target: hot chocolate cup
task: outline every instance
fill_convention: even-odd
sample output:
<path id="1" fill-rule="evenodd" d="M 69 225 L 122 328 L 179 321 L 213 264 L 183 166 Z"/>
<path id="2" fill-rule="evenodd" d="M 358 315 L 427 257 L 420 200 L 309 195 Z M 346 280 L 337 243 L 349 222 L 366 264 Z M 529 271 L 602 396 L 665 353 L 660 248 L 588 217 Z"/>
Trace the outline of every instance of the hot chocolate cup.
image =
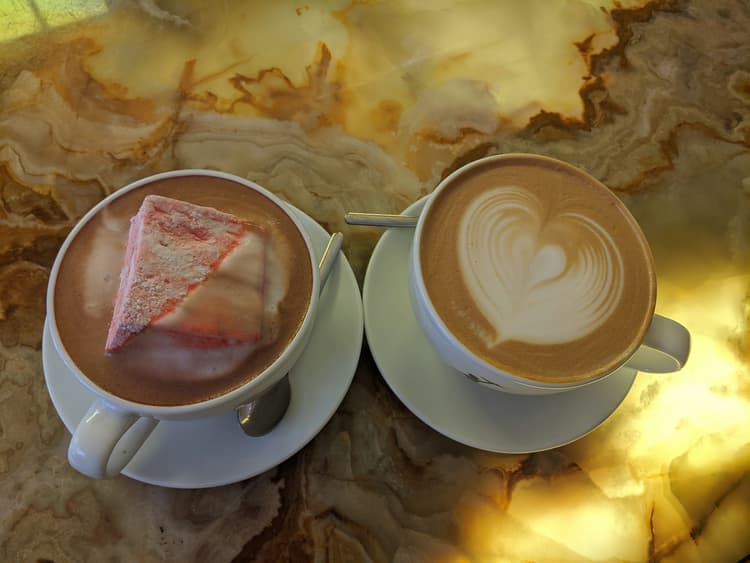
<path id="1" fill-rule="evenodd" d="M 564 393 L 615 374 L 623 365 L 643 372 L 664 373 L 680 370 L 689 355 L 690 335 L 685 326 L 655 313 L 656 275 L 647 239 L 627 209 L 603 184 L 571 165 L 546 157 L 527 154 L 504 154 L 468 163 L 445 178 L 429 197 L 418 219 L 410 256 L 409 286 L 413 309 L 419 325 L 442 360 L 475 383 L 496 391 L 526 395 Z M 546 198 L 544 185 L 524 187 L 524 176 L 534 180 L 536 168 L 559 194 Z M 565 182 L 586 184 L 581 210 L 570 208 L 576 200 L 576 186 L 562 187 Z M 556 314 L 544 315 L 544 303 Z M 606 269 L 605 274 L 584 270 Z M 586 353 L 597 357 L 587 363 Z M 574 231 L 583 228 L 580 238 Z M 555 175 L 562 175 L 558 185 Z"/>
<path id="2" fill-rule="evenodd" d="M 47 323 L 54 347 L 74 377 L 96 397 L 74 432 L 68 451 L 69 462 L 78 471 L 94 478 L 110 477 L 120 473 L 161 420 L 183 421 L 208 417 L 228 412 L 258 397 L 280 380 L 291 369 L 302 353 L 311 336 L 318 304 L 319 273 L 310 239 L 300 222 L 287 205 L 272 193 L 251 181 L 225 173 L 202 170 L 178 170 L 147 177 L 122 188 L 103 200 L 88 212 L 74 228 L 64 242 L 52 267 L 47 294 Z M 298 329 L 280 354 L 254 378 L 224 393 L 196 402 L 174 405 L 153 405 L 126 399 L 97 384 L 95 374 L 84 372 L 72 358 L 61 337 L 59 320 L 56 316 L 55 296 L 61 266 L 77 236 L 87 224 L 120 198 L 132 191 L 157 181 L 186 177 L 217 178 L 235 183 L 259 193 L 278 207 L 296 229 L 304 242 L 306 260 L 299 260 L 299 267 L 309 268 L 311 278 L 309 301 Z"/>

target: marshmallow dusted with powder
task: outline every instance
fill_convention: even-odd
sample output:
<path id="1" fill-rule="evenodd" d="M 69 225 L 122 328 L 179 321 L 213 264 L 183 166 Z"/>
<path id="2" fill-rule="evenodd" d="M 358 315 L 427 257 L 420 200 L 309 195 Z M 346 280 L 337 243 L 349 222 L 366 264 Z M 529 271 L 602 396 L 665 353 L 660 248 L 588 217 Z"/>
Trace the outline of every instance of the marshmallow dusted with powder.
<path id="1" fill-rule="evenodd" d="M 146 198 L 131 222 L 117 297 L 105 347 L 107 352 L 113 352 L 128 344 L 135 336 L 145 331 L 163 331 L 184 346 L 198 348 L 217 348 L 235 344 L 256 342 L 261 336 L 265 305 L 264 284 L 267 254 L 267 235 L 260 227 L 241 221 L 232 215 L 213 209 L 161 196 L 151 195 Z"/>

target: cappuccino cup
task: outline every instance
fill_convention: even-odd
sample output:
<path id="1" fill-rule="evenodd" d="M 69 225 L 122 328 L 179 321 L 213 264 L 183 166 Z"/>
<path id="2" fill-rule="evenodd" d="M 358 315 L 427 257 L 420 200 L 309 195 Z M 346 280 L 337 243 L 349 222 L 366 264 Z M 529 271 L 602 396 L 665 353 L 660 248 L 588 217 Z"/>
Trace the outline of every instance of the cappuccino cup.
<path id="1" fill-rule="evenodd" d="M 47 293 L 47 323 L 54 348 L 77 380 L 96 397 L 72 435 L 67 459 L 76 470 L 95 478 L 118 475 L 140 448 L 160 420 L 193 420 L 225 413 L 260 396 L 283 377 L 299 358 L 310 338 L 316 314 L 320 280 L 311 241 L 299 220 L 285 203 L 264 188 L 248 180 L 225 173 L 202 170 L 179 170 L 146 177 L 118 190 L 90 210 L 73 229 L 61 247 L 52 268 Z M 125 257 L 129 225 L 147 196 L 160 196 L 218 210 L 263 229 L 267 235 L 265 281 L 266 300 L 278 313 L 269 324 L 268 335 L 249 354 L 245 344 L 173 347 L 170 338 L 137 344 L 138 335 L 116 352 L 104 352 Z"/>
<path id="2" fill-rule="evenodd" d="M 683 325 L 654 313 L 656 298 L 656 275 L 651 251 L 643 232 L 624 204 L 604 185 L 585 172 L 559 160 L 531 154 L 506 154 L 479 159 L 458 169 L 443 180 L 430 195 L 418 219 L 410 257 L 409 287 L 413 308 L 420 327 L 442 359 L 472 381 L 498 391 L 516 394 L 553 394 L 575 389 L 612 375 L 625 366 L 646 372 L 663 373 L 680 370 L 688 358 L 691 337 Z"/>

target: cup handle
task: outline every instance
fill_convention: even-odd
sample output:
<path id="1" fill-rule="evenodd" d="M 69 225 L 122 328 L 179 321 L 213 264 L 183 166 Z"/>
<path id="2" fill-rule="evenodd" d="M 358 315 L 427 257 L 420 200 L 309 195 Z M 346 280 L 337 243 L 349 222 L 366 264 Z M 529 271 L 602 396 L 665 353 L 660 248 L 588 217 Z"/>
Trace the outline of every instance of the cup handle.
<path id="1" fill-rule="evenodd" d="M 144 417 L 114 408 L 101 399 L 97 399 L 92 404 L 77 426 L 70 443 L 68 451 L 68 458 L 70 465 L 80 472 L 92 478 L 112 477 L 119 474 L 134 456 L 159 422 L 155 419 Z"/>
<path id="2" fill-rule="evenodd" d="M 649 329 L 640 347 L 625 365 L 640 371 L 654 373 L 668 373 L 680 370 L 687 361 L 690 350 L 690 334 L 684 326 L 668 318 L 658 315 L 654 315 Z"/>

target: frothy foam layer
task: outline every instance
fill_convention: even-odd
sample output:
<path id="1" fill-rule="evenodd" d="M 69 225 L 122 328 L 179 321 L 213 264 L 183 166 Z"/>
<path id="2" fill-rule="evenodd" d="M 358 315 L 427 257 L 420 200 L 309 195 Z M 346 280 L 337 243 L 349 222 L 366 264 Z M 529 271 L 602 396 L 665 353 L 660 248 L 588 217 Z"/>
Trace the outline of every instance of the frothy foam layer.
<path id="1" fill-rule="evenodd" d="M 460 221 L 457 250 L 465 283 L 480 312 L 491 325 L 495 334 L 482 335 L 489 347 L 507 340 L 517 340 L 535 344 L 555 344 L 573 341 L 589 334 L 601 326 L 614 312 L 623 294 L 623 259 L 610 234 L 595 219 L 576 212 L 560 210 L 556 215 L 546 214 L 543 205 L 534 194 L 520 186 L 498 186 L 483 193 L 467 207 Z"/>

